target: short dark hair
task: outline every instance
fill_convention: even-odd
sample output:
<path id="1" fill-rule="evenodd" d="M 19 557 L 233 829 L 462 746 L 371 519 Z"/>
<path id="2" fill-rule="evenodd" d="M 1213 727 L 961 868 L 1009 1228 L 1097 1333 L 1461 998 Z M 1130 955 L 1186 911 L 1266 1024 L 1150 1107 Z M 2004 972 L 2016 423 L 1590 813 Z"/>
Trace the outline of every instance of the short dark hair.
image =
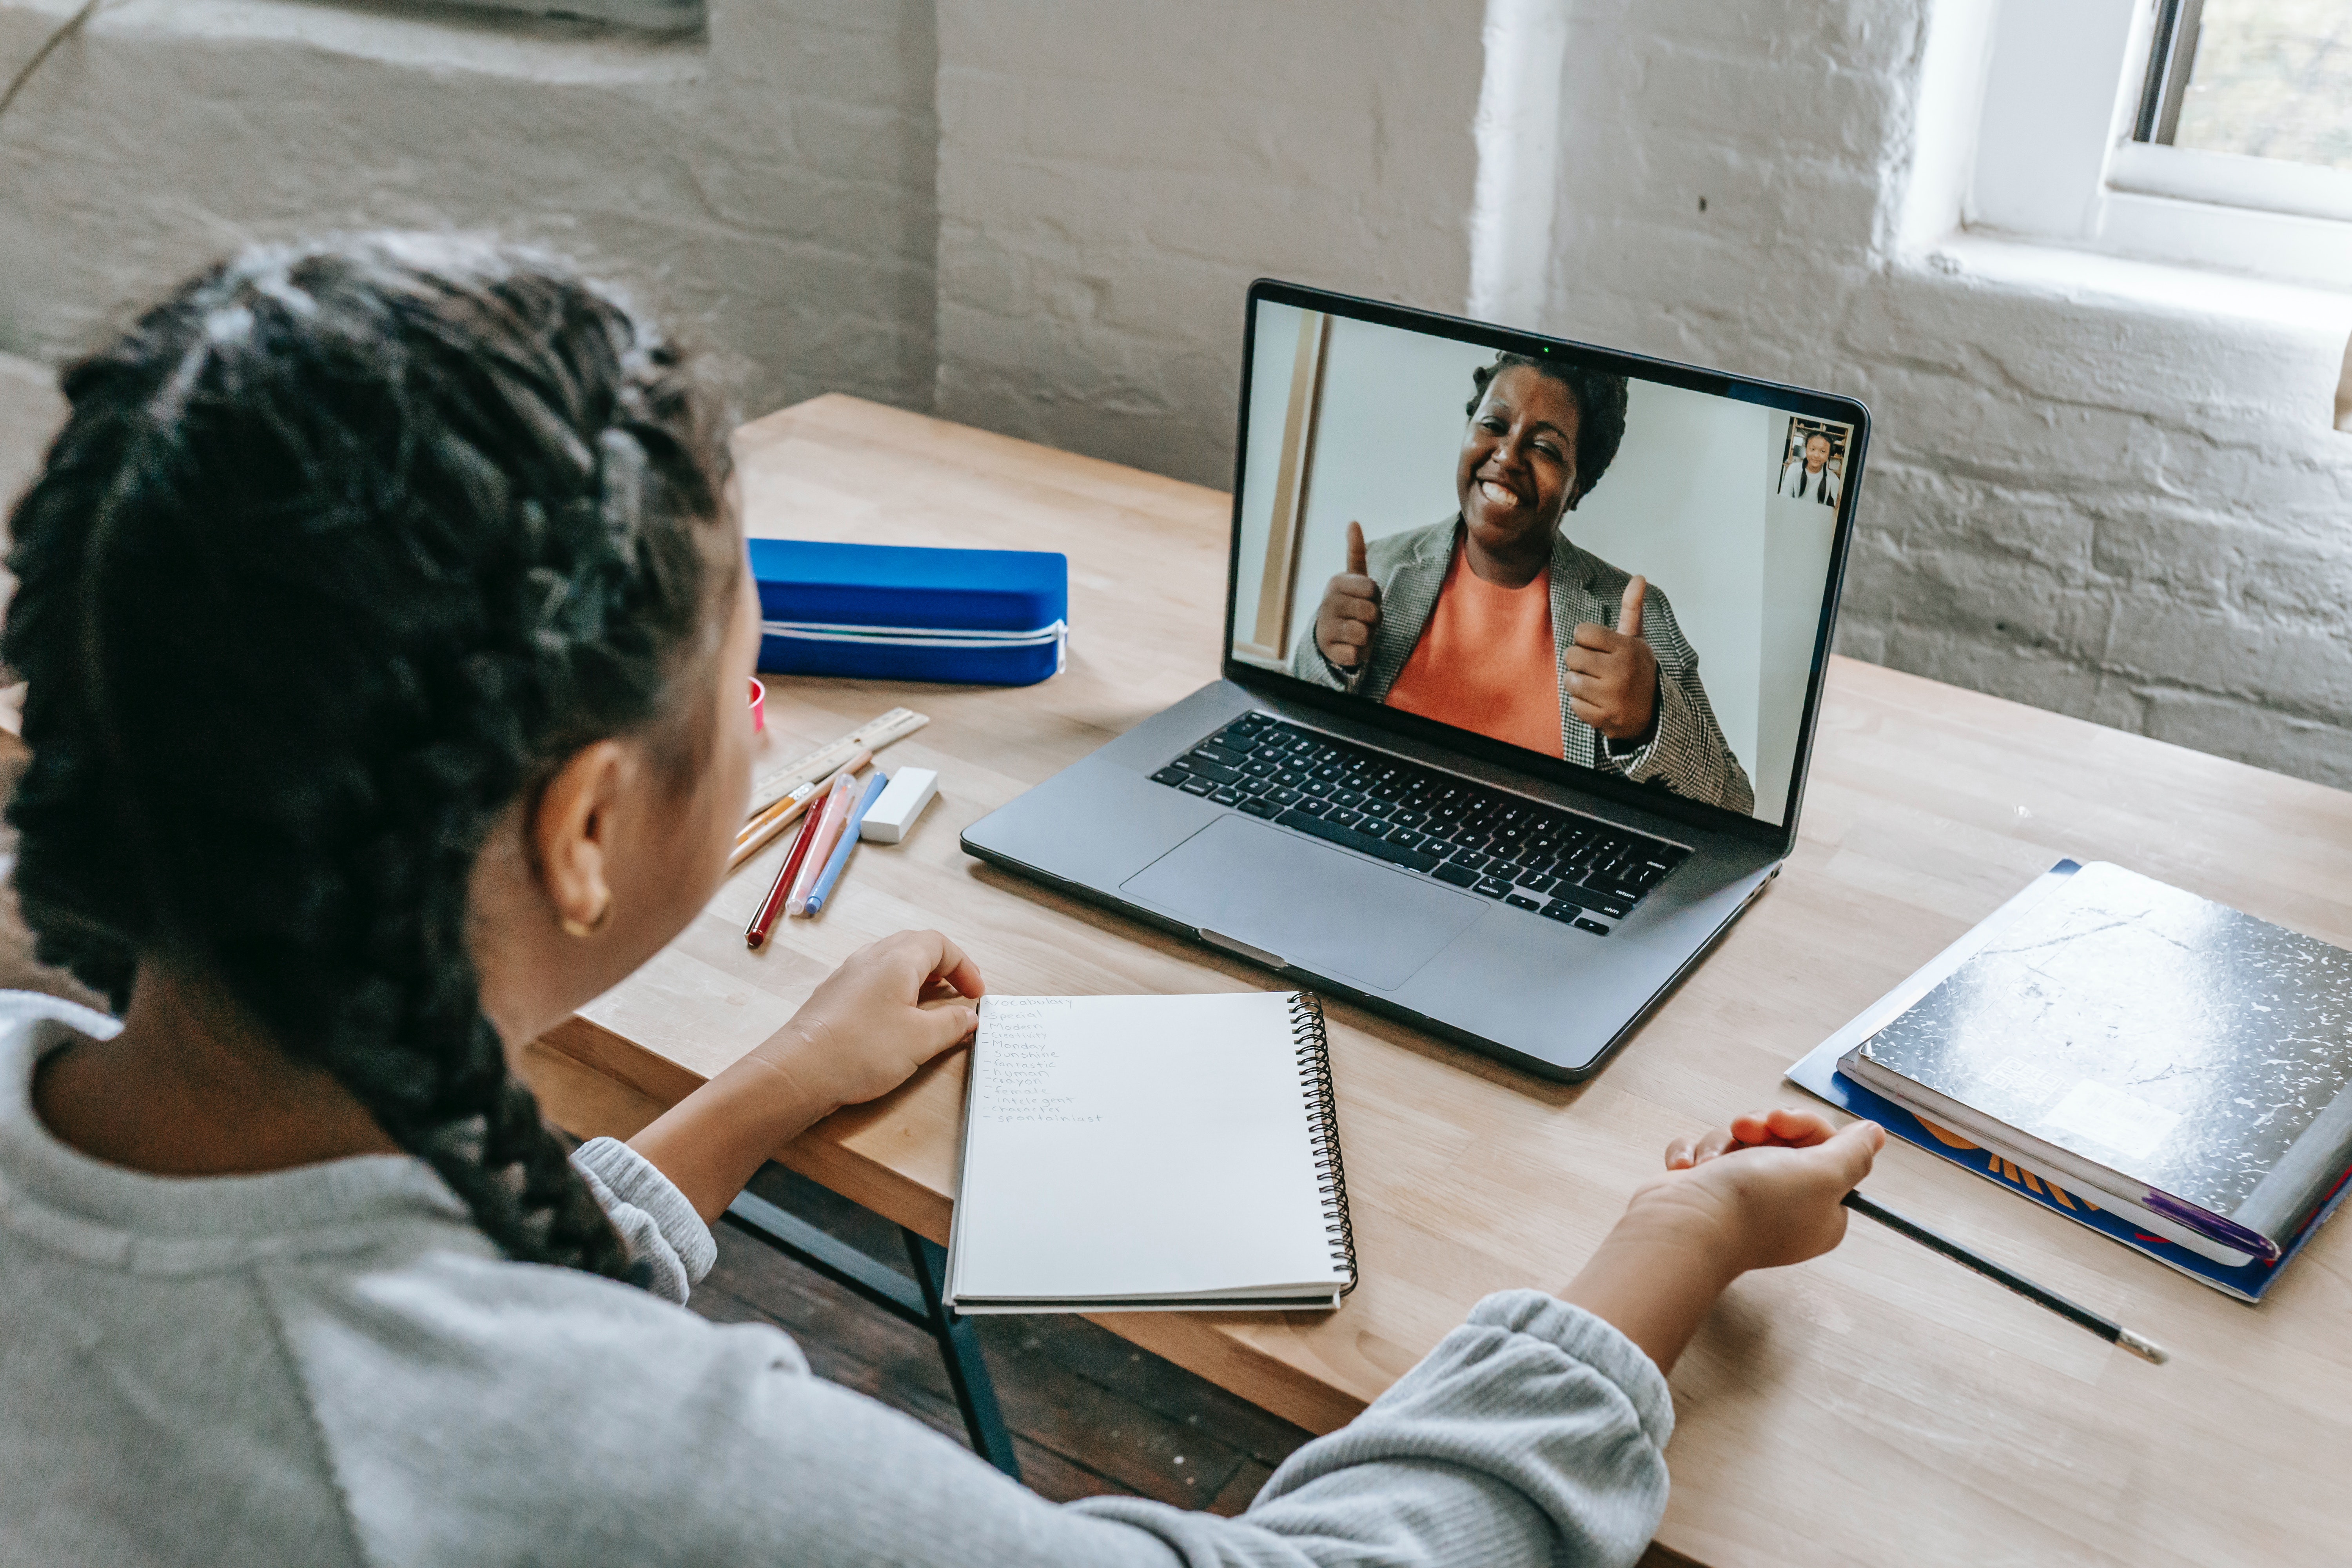
<path id="1" fill-rule="evenodd" d="M 618 296 L 548 258 L 467 240 L 390 236 L 335 244 L 257 248 L 201 274 L 61 379 L 70 416 L 10 521 L 17 588 L 0 637 L 0 658 L 28 684 L 23 716 L 32 760 L 6 811 L 20 840 L 16 885 L 40 952 L 123 1006 L 138 963 L 183 963 L 217 982 L 289 1054 L 333 1076 L 397 1144 L 434 1169 L 507 1256 L 627 1279 L 641 1272 L 508 1061 L 481 1003 L 467 937 L 469 876 L 494 822 L 583 745 L 615 733 L 667 731 L 689 705 L 717 585 L 707 537 L 724 517 L 725 431 L 678 352 Z"/>
<path id="2" fill-rule="evenodd" d="M 1575 448 L 1577 487 L 1573 499 L 1580 499 L 1595 486 L 1618 452 L 1625 430 L 1630 383 L 1624 375 L 1612 375 L 1572 362 L 1503 352 L 1491 364 L 1473 370 L 1474 395 L 1465 407 L 1465 416 L 1474 416 L 1493 379 L 1507 368 L 1527 367 L 1566 388 L 1579 409 L 1579 428 Z"/>

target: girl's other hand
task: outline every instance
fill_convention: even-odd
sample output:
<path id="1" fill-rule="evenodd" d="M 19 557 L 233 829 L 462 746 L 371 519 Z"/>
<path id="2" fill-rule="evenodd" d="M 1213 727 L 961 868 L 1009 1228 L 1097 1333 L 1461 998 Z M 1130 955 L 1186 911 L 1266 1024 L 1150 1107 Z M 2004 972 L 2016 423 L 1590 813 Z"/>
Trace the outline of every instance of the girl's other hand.
<path id="1" fill-rule="evenodd" d="M 1709 1216 L 1722 1237 L 1722 1247 L 1739 1270 L 1799 1263 L 1834 1248 L 1844 1234 L 1846 1214 L 1841 1200 L 1866 1175 L 1885 1139 L 1883 1127 L 1860 1120 L 1839 1131 L 1815 1111 L 1783 1108 L 1745 1115 L 1696 1139 L 1678 1138 L 1666 1150 L 1667 1174 L 1635 1194 L 1634 1209 L 1647 1201 L 1673 1202 Z"/>
<path id="2" fill-rule="evenodd" d="M 985 989 L 976 966 L 953 942 L 936 931 L 908 931 L 881 939 L 852 954 L 817 987 L 786 1026 L 752 1053 L 793 1083 L 804 1101 L 824 1114 L 841 1106 L 868 1101 L 898 1087 L 930 1058 L 971 1037 L 976 1026 L 976 1011 L 963 1000 L 979 998 Z"/>
<path id="3" fill-rule="evenodd" d="M 1562 1295 L 1623 1331 L 1663 1372 L 1669 1371 L 1721 1291 L 1747 1269 L 1796 1264 L 1834 1248 L 1845 1231 L 1842 1199 L 1867 1174 L 1885 1135 L 1877 1124 L 1861 1121 L 1837 1132 L 1816 1112 L 1783 1109 L 1748 1115 L 1696 1139 L 1676 1139 L 1666 1152 L 1667 1173 L 1636 1191 L 1625 1214 Z"/>

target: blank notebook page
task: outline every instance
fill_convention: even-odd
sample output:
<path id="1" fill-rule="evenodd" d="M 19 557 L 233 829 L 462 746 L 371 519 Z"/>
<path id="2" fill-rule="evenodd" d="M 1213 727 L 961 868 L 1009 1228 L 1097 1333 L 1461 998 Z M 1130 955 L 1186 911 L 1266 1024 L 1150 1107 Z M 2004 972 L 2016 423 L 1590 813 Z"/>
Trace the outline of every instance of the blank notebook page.
<path id="1" fill-rule="evenodd" d="M 1246 1292 L 1269 1287 L 1344 1282 L 1319 1191 L 1314 1136 L 1289 993 L 1245 993 L 1199 996 L 985 997 L 980 1009 L 956 1218 L 955 1295 L 972 1298 L 1083 1299 Z"/>

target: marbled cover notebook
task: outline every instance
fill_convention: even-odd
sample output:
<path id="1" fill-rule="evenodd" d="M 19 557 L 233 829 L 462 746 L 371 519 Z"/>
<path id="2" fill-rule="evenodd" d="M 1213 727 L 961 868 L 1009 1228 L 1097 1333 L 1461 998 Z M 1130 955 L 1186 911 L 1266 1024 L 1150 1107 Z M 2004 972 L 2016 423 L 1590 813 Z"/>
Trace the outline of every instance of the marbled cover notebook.
<path id="1" fill-rule="evenodd" d="M 2352 1152 L 2352 953 L 2105 863 L 2089 863 L 2000 927 L 1990 941 L 1861 1046 L 1852 1069 L 1889 1092 L 1912 1085 L 2018 1133 L 2021 1151 L 2039 1146 L 2061 1173 L 2100 1178 L 2108 1192 L 2147 1192 L 2149 1207 L 2275 1259 L 2336 1185 Z"/>

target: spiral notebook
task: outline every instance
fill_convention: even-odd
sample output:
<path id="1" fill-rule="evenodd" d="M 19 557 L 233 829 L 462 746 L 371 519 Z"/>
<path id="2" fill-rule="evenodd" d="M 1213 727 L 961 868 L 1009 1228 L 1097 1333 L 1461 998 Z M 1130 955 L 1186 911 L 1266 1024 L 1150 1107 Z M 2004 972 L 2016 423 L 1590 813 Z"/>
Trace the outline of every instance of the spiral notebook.
<path id="1" fill-rule="evenodd" d="M 1336 1308 L 1357 1278 L 1321 1005 L 1309 993 L 1242 993 L 1166 996 L 985 997 L 973 1045 L 947 1277 L 948 1304 L 962 1313 Z"/>

